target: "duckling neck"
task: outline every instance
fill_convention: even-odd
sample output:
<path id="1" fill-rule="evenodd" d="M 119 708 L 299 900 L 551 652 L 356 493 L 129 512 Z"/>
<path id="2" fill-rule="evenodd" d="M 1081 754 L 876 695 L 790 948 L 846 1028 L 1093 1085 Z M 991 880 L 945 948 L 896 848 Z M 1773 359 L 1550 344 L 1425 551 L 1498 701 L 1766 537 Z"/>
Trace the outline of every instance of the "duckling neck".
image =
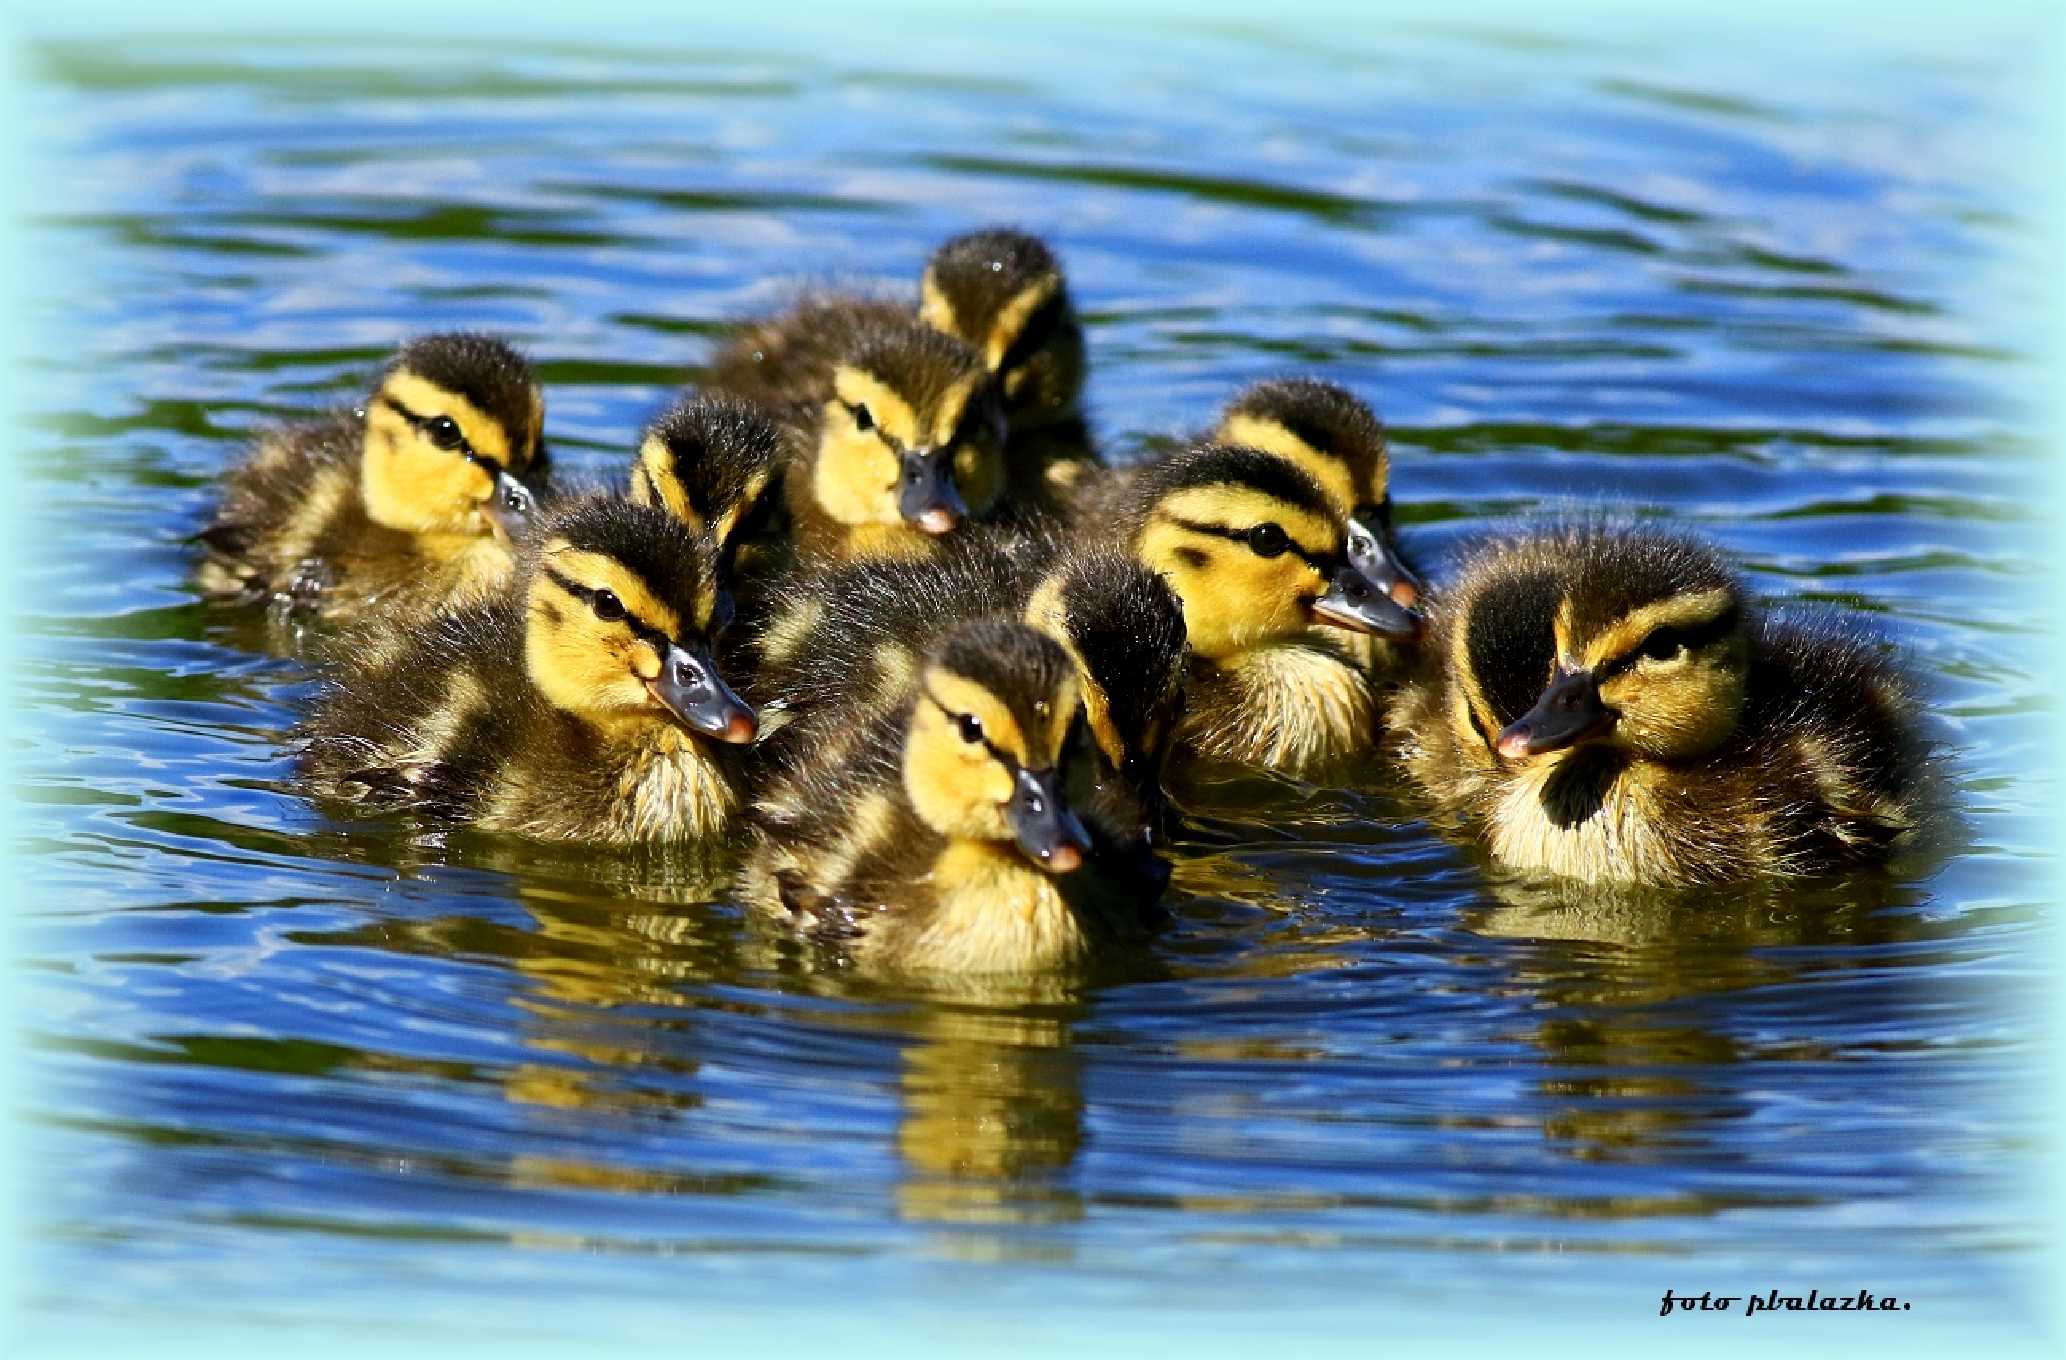
<path id="1" fill-rule="evenodd" d="M 1065 964 L 1083 957 L 1091 946 L 1083 922 L 1066 901 L 1053 877 L 1031 866 L 1010 843 L 956 837 L 949 840 L 934 861 L 928 876 L 936 908 L 918 934 L 912 954 L 930 966 L 968 972 L 1028 971 Z"/>
<path id="2" fill-rule="evenodd" d="M 628 840 L 698 840 L 722 834 L 737 808 L 737 789 L 704 740 L 665 720 L 635 716 L 587 721 L 609 755 L 603 764 L 620 772 L 610 791 L 612 826 Z"/>
<path id="3" fill-rule="evenodd" d="M 1253 645 L 1215 658 L 1194 660 L 1193 685 L 1183 739 L 1203 755 L 1298 775 L 1361 755 L 1375 743 L 1378 708 L 1367 675 L 1325 637 L 1305 636 Z"/>

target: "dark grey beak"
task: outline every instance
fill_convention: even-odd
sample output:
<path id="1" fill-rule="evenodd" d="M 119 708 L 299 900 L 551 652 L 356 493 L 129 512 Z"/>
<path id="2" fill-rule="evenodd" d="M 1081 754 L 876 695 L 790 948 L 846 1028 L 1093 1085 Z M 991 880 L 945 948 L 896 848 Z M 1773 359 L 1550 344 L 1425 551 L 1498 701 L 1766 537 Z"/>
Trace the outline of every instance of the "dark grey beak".
<path id="1" fill-rule="evenodd" d="M 1377 588 L 1399 605 L 1409 607 L 1416 604 L 1424 590 L 1424 583 L 1405 563 L 1389 529 L 1373 510 L 1351 517 L 1348 525 L 1347 554 L 1349 561 Z"/>
<path id="2" fill-rule="evenodd" d="M 1511 758 L 1541 754 L 1564 749 L 1604 734 L 1612 728 L 1618 716 L 1603 703 L 1594 677 L 1590 671 L 1560 671 L 1529 712 L 1503 730 L 1495 744 L 1500 755 Z"/>
<path id="3" fill-rule="evenodd" d="M 493 489 L 484 507 L 489 519 L 499 535 L 514 542 L 537 516 L 536 498 L 527 486 L 505 470 L 497 469 Z"/>
<path id="4" fill-rule="evenodd" d="M 1007 813 L 1010 826 L 1021 850 L 1038 865 L 1052 874 L 1070 873 L 1081 866 L 1092 842 L 1084 826 L 1062 798 L 1059 770 L 1034 771 L 1022 769 L 1016 774 L 1014 794 Z"/>
<path id="5" fill-rule="evenodd" d="M 647 682 L 650 693 L 686 727 L 729 743 L 742 744 L 753 742 L 758 730 L 757 714 L 724 682 L 708 652 L 700 647 L 690 650 L 677 645 L 669 648 L 659 677 Z"/>
<path id="6" fill-rule="evenodd" d="M 930 535 L 950 533 L 968 515 L 968 509 L 953 482 L 950 449 L 913 449 L 903 453 L 899 498 L 899 512 L 904 519 Z"/>
<path id="7" fill-rule="evenodd" d="M 1390 594 L 1377 588 L 1352 562 L 1344 561 L 1336 570 L 1326 594 L 1312 604 L 1312 612 L 1320 621 L 1357 632 L 1370 633 L 1390 640 L 1409 641 L 1420 638 L 1424 622 L 1418 614 L 1396 603 Z"/>

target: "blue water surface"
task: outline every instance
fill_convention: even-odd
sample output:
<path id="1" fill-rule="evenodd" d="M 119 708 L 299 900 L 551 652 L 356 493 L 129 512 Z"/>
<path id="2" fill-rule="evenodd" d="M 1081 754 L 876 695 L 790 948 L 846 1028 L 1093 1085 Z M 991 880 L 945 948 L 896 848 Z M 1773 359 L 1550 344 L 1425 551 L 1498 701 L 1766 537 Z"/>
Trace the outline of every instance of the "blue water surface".
<path id="1" fill-rule="evenodd" d="M 2037 321 L 2021 285 L 2043 246 L 2018 158 L 2026 116 L 1992 54 L 1310 21 L 1106 23 L 1052 17 L 951 34 L 676 25 L 563 40 L 95 36 L 30 48 L 32 364 L 16 511 L 33 531 L 20 678 L 33 1207 L 24 1290 L 42 1325 L 308 1321 L 514 1340 L 611 1328 L 687 1340 L 696 1317 L 815 1316 L 828 1336 L 896 1333 L 917 1316 L 1015 1318 L 1019 1340 L 1090 1314 L 1256 1330 L 1354 1314 L 1516 1321 L 1556 1309 L 1647 1321 L 1663 1288 L 1896 1293 L 1933 1321 L 2002 1319 L 2038 1242 L 2028 1006 L 2044 983 L 2042 902 L 2061 789 L 2035 769 L 2056 721 L 2029 598 L 2040 576 Z M 1870 613 L 1928 681 L 1967 818 L 1960 852 L 1887 882 L 1632 904 L 1551 898 L 1428 828 L 1403 789 L 1285 790 L 1213 821 L 1181 855 L 1169 931 L 1117 975 L 932 991 L 824 972 L 752 931 L 739 911 L 602 856 L 330 821 L 295 796 L 281 742 L 310 686 L 253 620 L 199 604 L 185 577 L 216 477 L 255 427 L 350 398 L 401 337 L 430 328 L 489 327 L 523 343 L 549 386 L 548 437 L 573 466 L 608 472 L 729 320 L 777 305 L 804 279 L 906 287 L 939 239 L 996 220 L 1041 230 L 1061 249 L 1089 327 L 1095 424 L 1119 456 L 1202 425 L 1239 384 L 1305 371 L 1351 384 L 1389 420 L 1404 533 L 1434 570 L 1492 522 L 1602 499 L 1716 535 L 1766 592 Z"/>

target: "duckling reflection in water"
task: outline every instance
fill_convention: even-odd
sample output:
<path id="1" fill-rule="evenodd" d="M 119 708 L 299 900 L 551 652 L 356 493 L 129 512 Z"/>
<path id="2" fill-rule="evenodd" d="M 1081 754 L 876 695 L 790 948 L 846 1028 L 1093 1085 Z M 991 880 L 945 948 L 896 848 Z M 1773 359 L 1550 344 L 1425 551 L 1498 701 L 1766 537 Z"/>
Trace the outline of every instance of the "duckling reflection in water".
<path id="1" fill-rule="evenodd" d="M 718 586 L 714 548 L 665 511 L 620 501 L 588 498 L 555 511 L 537 530 L 518 581 L 492 601 L 443 618 L 418 635 L 397 641 L 377 632 L 351 651 L 307 730 L 300 766 L 318 796 L 538 838 L 618 843 L 714 840 L 728 828 L 738 800 L 737 769 L 724 746 L 753 740 L 756 716 L 727 686 L 711 654 L 712 639 L 730 616 L 729 596 Z"/>
<path id="2" fill-rule="evenodd" d="M 508 580 L 516 565 L 512 540 L 535 514 L 535 498 L 523 479 L 543 472 L 543 397 L 528 364 L 509 346 L 488 336 L 455 333 L 425 336 L 411 342 L 385 367 L 363 408 L 261 434 L 246 461 L 230 473 L 213 520 L 199 537 L 205 551 L 196 582 L 209 596 L 242 601 L 279 600 L 291 610 L 339 623 L 369 617 L 399 630 L 485 597 Z"/>
<path id="3" fill-rule="evenodd" d="M 1762 614 L 1715 549 L 1653 529 L 1580 523 L 1490 544 L 1471 559 L 1442 603 L 1426 663 L 1390 711 L 1389 722 L 1412 776 L 1436 801 L 1469 817 L 1499 862 L 1595 882 L 1680 885 L 1827 872 L 1882 862 L 1917 829 L 1926 812 L 1927 759 L 1908 682 L 1878 650 L 1831 618 Z"/>
<path id="4" fill-rule="evenodd" d="M 753 808 L 757 839 L 744 880 L 748 896 L 768 915 L 809 938 L 840 945 L 859 960 L 893 968 L 969 973 L 1034 971 L 1080 964 L 1102 949 L 1144 935 L 1148 925 L 1137 876 L 1115 885 L 1084 869 L 1092 836 L 1066 795 L 1083 742 L 1077 671 L 1059 644 L 1022 624 L 999 617 L 960 623 L 920 658 L 896 712 L 855 719 L 866 730 L 837 764 L 812 760 L 775 778 Z"/>

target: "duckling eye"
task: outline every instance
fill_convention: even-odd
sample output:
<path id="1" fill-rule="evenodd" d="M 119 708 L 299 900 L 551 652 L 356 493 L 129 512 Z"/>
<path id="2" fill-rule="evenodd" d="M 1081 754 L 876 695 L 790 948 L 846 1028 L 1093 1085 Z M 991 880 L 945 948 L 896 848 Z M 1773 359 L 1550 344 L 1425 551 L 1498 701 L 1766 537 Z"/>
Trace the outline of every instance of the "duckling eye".
<path id="1" fill-rule="evenodd" d="M 598 618 L 607 621 L 617 621 L 626 617 L 626 609 L 620 599 L 609 589 L 598 589 L 592 598 L 592 610 Z"/>
<path id="2" fill-rule="evenodd" d="M 1266 522 L 1255 526 L 1248 532 L 1247 541 L 1252 551 L 1265 558 L 1272 558 L 1283 554 L 1289 547 L 1288 537 L 1279 525 L 1273 522 Z"/>
<path id="3" fill-rule="evenodd" d="M 437 416 L 427 421 L 423 427 L 425 436 L 438 448 L 455 451 L 464 444 L 464 436 L 457 423 L 448 416 Z"/>
<path id="4" fill-rule="evenodd" d="M 969 714 L 957 715 L 956 720 L 960 734 L 965 742 L 973 744 L 983 740 L 983 728 L 979 719 Z"/>
<path id="5" fill-rule="evenodd" d="M 856 429 L 862 432 L 866 432 L 874 428 L 874 421 L 871 412 L 865 404 L 856 404 L 851 409 L 853 421 Z"/>
<path id="6" fill-rule="evenodd" d="M 1677 659 L 1685 650 L 1684 640 L 1672 630 L 1661 630 L 1650 635 L 1641 646 L 1639 654 L 1644 659 L 1656 662 L 1667 662 Z"/>

